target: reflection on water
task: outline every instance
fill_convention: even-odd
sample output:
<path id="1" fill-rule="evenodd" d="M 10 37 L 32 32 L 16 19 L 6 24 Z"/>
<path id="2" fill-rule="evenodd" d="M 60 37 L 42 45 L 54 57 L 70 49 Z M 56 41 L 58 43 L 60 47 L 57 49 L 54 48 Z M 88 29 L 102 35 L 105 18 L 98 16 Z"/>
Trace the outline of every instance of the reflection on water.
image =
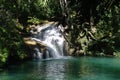
<path id="1" fill-rule="evenodd" d="M 0 72 L 0 80 L 120 80 L 120 75 L 119 77 L 120 69 L 120 59 L 114 58 L 104 58 L 86 57 L 81 57 L 79 58 L 58 59 L 38 61 L 35 61 L 27 62 L 21 65 L 15 65 L 11 66 L 6 70 L 4 72 Z"/>

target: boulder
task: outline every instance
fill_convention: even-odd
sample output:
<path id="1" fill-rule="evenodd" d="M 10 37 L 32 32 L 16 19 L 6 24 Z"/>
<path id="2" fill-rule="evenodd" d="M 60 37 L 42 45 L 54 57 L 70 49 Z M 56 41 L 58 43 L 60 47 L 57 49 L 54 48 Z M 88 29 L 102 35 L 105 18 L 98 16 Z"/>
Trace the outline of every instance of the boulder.
<path id="1" fill-rule="evenodd" d="M 30 48 L 31 52 L 31 57 L 32 55 L 35 59 L 37 56 L 35 49 L 37 47 L 40 52 L 44 55 L 46 51 L 46 47 L 47 45 L 41 42 L 38 42 L 29 38 L 24 38 L 24 41 L 26 45 Z"/>

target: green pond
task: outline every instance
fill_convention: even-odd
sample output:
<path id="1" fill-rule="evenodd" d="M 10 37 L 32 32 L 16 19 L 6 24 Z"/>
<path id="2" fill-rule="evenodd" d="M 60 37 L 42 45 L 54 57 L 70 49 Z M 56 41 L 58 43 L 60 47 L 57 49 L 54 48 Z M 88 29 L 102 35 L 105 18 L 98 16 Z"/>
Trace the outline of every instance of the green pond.
<path id="1" fill-rule="evenodd" d="M 9 66 L 7 70 L 3 71 L 0 72 L 0 80 L 120 80 L 120 60 L 119 58 L 115 58 L 97 57 L 78 57 L 80 58 L 72 57 L 66 57 L 62 59 L 57 59 L 39 60 L 35 60 L 23 63 L 24 64 L 18 65 L 13 65 Z"/>

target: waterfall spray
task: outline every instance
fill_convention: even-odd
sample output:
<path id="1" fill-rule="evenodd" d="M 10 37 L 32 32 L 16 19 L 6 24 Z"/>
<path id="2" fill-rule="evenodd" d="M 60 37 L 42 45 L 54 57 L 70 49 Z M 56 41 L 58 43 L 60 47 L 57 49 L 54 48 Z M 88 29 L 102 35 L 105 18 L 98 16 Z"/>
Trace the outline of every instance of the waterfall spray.
<path id="1" fill-rule="evenodd" d="M 51 24 L 47 24 L 40 26 L 36 26 L 35 29 L 36 29 L 35 32 L 32 28 L 31 32 L 32 34 L 32 38 L 30 39 L 37 41 L 37 42 L 41 42 L 45 44 L 46 44 L 46 48 L 44 53 L 41 53 L 39 49 L 39 47 L 37 47 L 34 49 L 36 54 L 37 58 L 41 59 L 46 58 L 60 58 L 67 54 L 66 52 L 67 48 L 66 47 L 67 43 L 61 31 L 60 30 L 59 26 L 58 28 L 57 25 L 54 23 L 49 23 Z M 35 33 L 36 30 L 37 32 L 37 34 L 33 34 Z"/>

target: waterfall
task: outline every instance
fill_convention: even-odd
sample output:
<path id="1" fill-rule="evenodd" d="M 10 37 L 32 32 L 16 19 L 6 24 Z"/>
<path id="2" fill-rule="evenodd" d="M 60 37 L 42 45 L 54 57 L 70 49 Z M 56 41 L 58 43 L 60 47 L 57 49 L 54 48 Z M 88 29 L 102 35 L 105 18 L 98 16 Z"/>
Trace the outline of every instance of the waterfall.
<path id="1" fill-rule="evenodd" d="M 39 47 L 35 47 L 34 51 L 35 49 L 36 58 L 42 59 L 45 58 L 43 59 L 50 58 L 60 58 L 66 55 L 67 53 L 67 49 L 66 45 L 68 45 L 59 27 L 54 23 L 50 23 L 48 24 L 40 25 L 35 27 L 32 29 L 31 29 L 30 33 L 31 31 L 32 35 L 31 39 L 37 42 L 40 42 L 46 45 L 44 53 L 43 53 L 40 51 L 41 47 L 37 46 Z"/>

